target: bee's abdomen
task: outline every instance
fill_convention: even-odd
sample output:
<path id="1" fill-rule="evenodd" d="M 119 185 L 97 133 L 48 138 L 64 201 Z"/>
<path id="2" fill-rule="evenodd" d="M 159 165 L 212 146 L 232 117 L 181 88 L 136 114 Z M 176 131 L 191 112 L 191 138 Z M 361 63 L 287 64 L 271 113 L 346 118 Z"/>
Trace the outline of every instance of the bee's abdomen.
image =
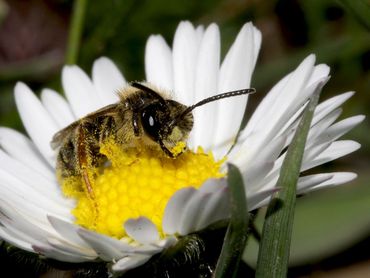
<path id="1" fill-rule="evenodd" d="M 59 151 L 57 158 L 57 171 L 62 177 L 63 178 L 71 176 L 78 176 L 80 173 L 78 163 L 76 157 L 77 159 L 77 149 L 74 142 L 70 139 L 64 144 L 63 144 Z"/>
<path id="2" fill-rule="evenodd" d="M 89 130 L 85 125 L 85 129 L 84 133 L 89 135 L 83 139 L 85 140 L 78 140 L 79 136 L 70 136 L 62 145 L 59 151 L 57 158 L 57 171 L 58 175 L 64 178 L 72 176 L 81 176 L 82 167 L 81 163 L 85 163 L 85 167 L 98 167 L 106 160 L 105 156 L 100 153 L 99 138 L 94 129 Z M 80 131 L 75 131 L 79 134 Z"/>

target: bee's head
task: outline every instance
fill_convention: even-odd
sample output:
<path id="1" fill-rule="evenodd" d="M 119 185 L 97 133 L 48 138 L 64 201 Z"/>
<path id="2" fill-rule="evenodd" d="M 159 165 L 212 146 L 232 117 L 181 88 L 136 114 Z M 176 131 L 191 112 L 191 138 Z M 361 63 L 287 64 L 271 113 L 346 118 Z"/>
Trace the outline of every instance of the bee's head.
<path id="1" fill-rule="evenodd" d="M 190 112 L 183 115 L 182 114 L 187 108 L 187 106 L 173 100 L 166 100 L 168 111 L 167 117 L 163 119 L 159 134 L 161 140 L 160 144 L 163 149 L 171 150 L 180 142 L 186 142 L 189 134 L 193 127 L 193 114 Z M 170 151 L 171 155 L 168 155 L 172 157 L 177 156 Z M 169 152 L 165 151 L 167 154 Z"/>
<path id="2" fill-rule="evenodd" d="M 217 95 L 204 99 L 193 105 L 188 107 L 180 103 L 173 100 L 164 99 L 157 93 L 151 89 L 139 83 L 132 83 L 132 86 L 142 90 L 148 93 L 154 97 L 154 101 L 142 109 L 140 115 L 141 124 L 146 135 L 151 138 L 154 142 L 158 143 L 162 150 L 170 157 L 175 157 L 176 155 L 171 151 L 178 143 L 186 140 L 193 126 L 193 117 L 192 112 L 195 108 L 210 102 L 229 97 L 247 94 L 255 92 L 255 89 L 247 89 L 229 92 Z M 134 131 L 135 129 L 135 122 L 134 124 Z"/>
<path id="3" fill-rule="evenodd" d="M 171 150 L 180 142 L 185 142 L 193 126 L 193 117 L 192 113 L 188 113 L 180 118 L 179 116 L 183 111 L 187 109 L 187 106 L 170 99 L 165 99 L 159 94 L 151 88 L 139 83 L 134 82 L 130 85 L 134 87 L 146 94 L 147 100 L 142 102 L 141 106 L 134 109 L 133 119 L 132 123 L 135 136 L 140 136 L 142 130 L 154 143 L 158 144 L 167 156 L 174 157 L 179 154 L 178 150 L 175 155 Z"/>

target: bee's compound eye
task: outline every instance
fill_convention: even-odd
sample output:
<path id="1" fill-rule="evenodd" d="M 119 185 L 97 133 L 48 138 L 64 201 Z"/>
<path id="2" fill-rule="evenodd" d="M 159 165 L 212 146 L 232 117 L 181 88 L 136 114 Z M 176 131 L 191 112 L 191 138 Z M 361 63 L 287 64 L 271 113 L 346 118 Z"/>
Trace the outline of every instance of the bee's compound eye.
<path id="1" fill-rule="evenodd" d="M 158 112 L 158 107 L 155 106 L 157 105 L 150 105 L 142 112 L 141 117 L 142 125 L 146 134 L 152 138 L 152 139 L 157 140 L 159 137 L 159 131 L 161 127 L 157 116 Z"/>

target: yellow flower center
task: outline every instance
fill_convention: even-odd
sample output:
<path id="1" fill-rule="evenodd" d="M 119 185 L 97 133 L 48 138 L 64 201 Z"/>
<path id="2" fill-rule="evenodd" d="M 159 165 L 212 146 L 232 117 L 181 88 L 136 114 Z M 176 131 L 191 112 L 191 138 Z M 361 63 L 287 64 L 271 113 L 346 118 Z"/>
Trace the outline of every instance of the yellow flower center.
<path id="1" fill-rule="evenodd" d="M 101 148 L 100 152 L 107 157 L 110 163 L 98 169 L 90 169 L 89 175 L 94 177 L 92 184 L 94 194 L 93 198 L 82 189 L 82 179 L 77 177 L 70 177 L 62 180 L 62 189 L 65 195 L 77 199 L 77 204 L 72 213 L 76 219 L 76 223 L 91 230 L 114 237 L 119 238 L 126 236 L 123 224 L 128 219 L 144 216 L 151 220 L 157 227 L 163 237 L 162 220 L 166 205 L 171 196 L 179 189 L 190 186 L 198 188 L 209 178 L 219 178 L 225 176 L 220 171 L 220 167 L 224 160 L 216 161 L 211 153 L 206 154 L 200 147 L 197 152 L 186 151 L 174 159 L 166 157 L 162 150 L 145 147 L 123 150 L 112 141 L 108 141 Z M 184 146 L 183 142 L 174 148 L 173 153 L 180 152 Z"/>

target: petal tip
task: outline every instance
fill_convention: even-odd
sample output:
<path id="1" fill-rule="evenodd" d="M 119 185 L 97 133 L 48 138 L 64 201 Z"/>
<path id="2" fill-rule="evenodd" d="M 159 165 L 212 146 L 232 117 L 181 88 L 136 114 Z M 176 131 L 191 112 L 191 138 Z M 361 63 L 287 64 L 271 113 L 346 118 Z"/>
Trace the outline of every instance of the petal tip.
<path id="1" fill-rule="evenodd" d="M 24 94 L 27 93 L 32 92 L 31 90 L 24 82 L 18 81 L 15 86 L 14 88 L 14 92 L 16 97 L 20 95 L 20 94 Z"/>
<path id="2" fill-rule="evenodd" d="M 128 219 L 124 224 L 124 228 L 127 234 L 132 238 L 141 243 L 151 243 L 155 242 L 160 239 L 159 238 L 159 233 L 157 228 L 153 222 L 147 218 L 143 216 L 139 216 L 141 217 Z"/>

